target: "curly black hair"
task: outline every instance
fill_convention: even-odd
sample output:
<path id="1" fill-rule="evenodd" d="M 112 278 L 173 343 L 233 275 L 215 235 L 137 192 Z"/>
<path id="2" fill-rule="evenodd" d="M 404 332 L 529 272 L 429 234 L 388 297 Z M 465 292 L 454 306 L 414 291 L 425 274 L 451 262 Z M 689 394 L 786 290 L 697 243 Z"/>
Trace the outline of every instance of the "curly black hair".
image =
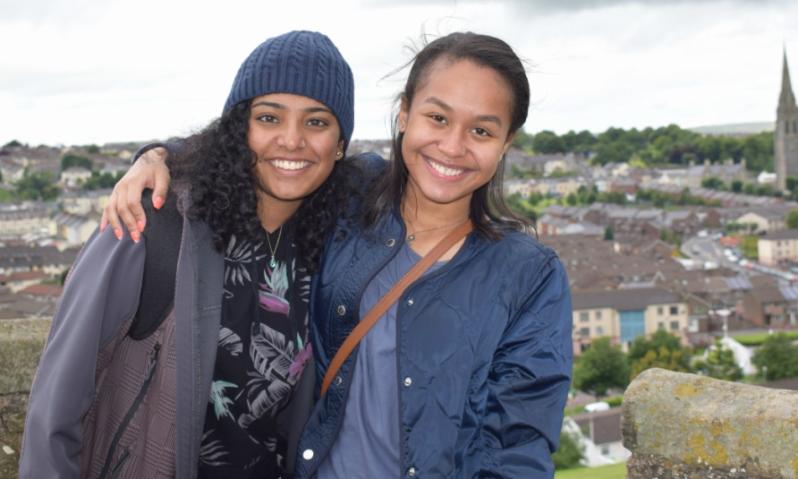
<path id="1" fill-rule="evenodd" d="M 190 218 L 206 221 L 211 231 L 215 248 L 222 253 L 233 234 L 238 238 L 257 242 L 262 240 L 265 234 L 257 212 L 259 183 L 254 171 L 257 161 L 256 155 L 248 146 L 247 137 L 250 109 L 248 101 L 236 105 L 203 130 L 187 138 L 183 149 L 166 159 L 174 180 L 189 188 L 191 205 L 187 213 Z M 296 214 L 296 227 L 295 240 L 298 250 L 298 262 L 311 274 L 317 270 L 325 239 L 332 231 L 338 218 L 342 216 L 353 195 L 359 194 L 353 184 L 359 169 L 351 158 L 338 160 L 329 178 L 314 192 L 304 199 Z"/>

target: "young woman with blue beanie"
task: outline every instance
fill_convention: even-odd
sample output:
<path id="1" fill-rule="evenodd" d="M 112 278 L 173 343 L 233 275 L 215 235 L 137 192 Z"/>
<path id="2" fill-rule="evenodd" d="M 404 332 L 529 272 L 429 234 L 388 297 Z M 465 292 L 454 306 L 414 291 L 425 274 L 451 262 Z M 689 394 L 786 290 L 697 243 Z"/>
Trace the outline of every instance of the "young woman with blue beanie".
<path id="1" fill-rule="evenodd" d="M 361 222 L 341 222 L 327 243 L 311 297 L 311 335 L 318 374 L 319 399 L 299 442 L 296 477 L 325 479 L 398 477 L 461 478 L 553 478 L 552 454 L 558 443 L 572 366 L 570 293 L 565 272 L 555 253 L 524 232 L 531 226 L 514 216 L 504 204 L 501 185 L 504 155 L 528 115 L 529 84 L 522 62 L 507 44 L 492 36 L 456 32 L 429 43 L 416 55 L 400 100 L 390 164 L 373 181 L 365 198 L 355 206 L 363 216 Z M 148 179 L 163 171 L 163 166 L 142 165 L 138 172 Z M 419 265 L 432 262 L 430 269 L 420 273 Z"/>
<path id="2" fill-rule="evenodd" d="M 220 118 L 185 141 L 180 152 L 172 157 L 176 194 L 148 224 L 142 235 L 117 241 L 111 231 L 96 232 L 84 247 L 68 277 L 31 392 L 20 464 L 20 478 L 65 477 L 98 478 L 290 478 L 298 437 L 312 402 L 313 366 L 308 320 L 309 276 L 318 269 L 321 248 L 351 197 L 349 183 L 356 180 L 357 170 L 344 155 L 353 130 L 353 78 L 348 64 L 326 35 L 298 30 L 266 40 L 249 55 L 237 73 Z M 171 221 L 178 225 L 173 299 L 165 317 L 144 335 L 131 333 L 140 316 L 145 265 L 165 245 L 147 242 Z"/>

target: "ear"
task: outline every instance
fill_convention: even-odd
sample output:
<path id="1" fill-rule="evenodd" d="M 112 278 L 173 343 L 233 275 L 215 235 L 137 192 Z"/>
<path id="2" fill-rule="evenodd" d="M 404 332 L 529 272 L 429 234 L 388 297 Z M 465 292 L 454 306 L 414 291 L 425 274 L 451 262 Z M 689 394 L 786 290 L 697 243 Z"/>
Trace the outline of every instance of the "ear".
<path id="1" fill-rule="evenodd" d="M 402 95 L 400 102 L 400 109 L 398 117 L 398 124 L 399 132 L 404 133 L 406 129 L 407 125 L 409 106 L 406 95 Z"/>
<path id="2" fill-rule="evenodd" d="M 335 162 L 340 160 L 343 159 L 344 155 L 343 153 L 344 151 L 344 141 L 342 138 L 338 143 L 336 150 Z"/>

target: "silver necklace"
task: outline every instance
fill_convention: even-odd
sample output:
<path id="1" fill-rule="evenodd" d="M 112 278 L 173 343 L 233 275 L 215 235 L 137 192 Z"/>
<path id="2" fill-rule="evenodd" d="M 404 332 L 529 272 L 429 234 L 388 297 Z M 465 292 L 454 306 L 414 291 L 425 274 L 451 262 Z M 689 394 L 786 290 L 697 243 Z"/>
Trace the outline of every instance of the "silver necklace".
<path id="1" fill-rule="evenodd" d="M 428 232 L 442 229 L 457 226 L 465 222 L 469 218 L 465 218 L 467 219 L 455 223 L 439 226 L 423 230 L 413 232 L 406 237 L 406 240 L 408 243 L 413 241 L 416 239 L 416 235 Z"/>
<path id="2" fill-rule="evenodd" d="M 281 237 L 283 226 L 281 226 L 278 232 L 278 236 L 274 247 L 272 247 L 270 240 L 270 233 L 267 231 L 266 237 L 269 248 L 271 254 L 271 258 L 269 262 L 269 266 L 273 269 L 277 266 L 277 262 L 275 258 L 276 251 L 279 246 L 279 244 Z"/>

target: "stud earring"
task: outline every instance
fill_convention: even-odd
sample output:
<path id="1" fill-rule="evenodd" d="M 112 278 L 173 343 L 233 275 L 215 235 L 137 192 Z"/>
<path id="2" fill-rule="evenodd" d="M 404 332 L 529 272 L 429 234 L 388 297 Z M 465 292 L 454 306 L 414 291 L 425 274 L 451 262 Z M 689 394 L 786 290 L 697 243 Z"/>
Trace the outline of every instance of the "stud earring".
<path id="1" fill-rule="evenodd" d="M 338 151 L 336 154 L 336 156 L 339 160 L 340 159 L 343 157 L 343 153 L 342 151 Z"/>

